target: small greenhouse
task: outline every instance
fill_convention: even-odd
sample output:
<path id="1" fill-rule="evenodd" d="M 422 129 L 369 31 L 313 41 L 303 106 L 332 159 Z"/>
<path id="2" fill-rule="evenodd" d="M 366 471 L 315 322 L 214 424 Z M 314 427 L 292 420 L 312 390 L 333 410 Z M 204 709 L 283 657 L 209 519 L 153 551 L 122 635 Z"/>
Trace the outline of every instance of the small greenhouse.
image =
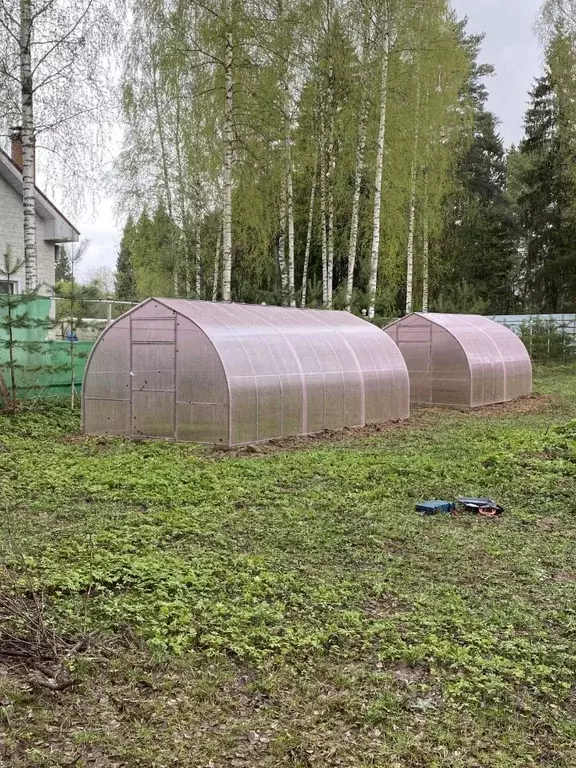
<path id="1" fill-rule="evenodd" d="M 522 341 L 509 329 L 485 317 L 470 315 L 413 313 L 385 327 L 385 332 L 398 346 L 405 360 L 410 376 L 411 402 L 464 407 L 476 407 L 513 400 L 532 392 L 532 371 L 530 357 Z"/>
<path id="2" fill-rule="evenodd" d="M 105 328 L 94 347 L 86 367 L 83 388 L 83 428 L 86 434 L 107 434 L 138 438 L 152 438 L 236 446 L 270 439 L 408 418 L 409 412 L 409 378 L 404 360 L 394 342 L 374 325 L 345 312 L 165 299 L 148 299 Z"/>

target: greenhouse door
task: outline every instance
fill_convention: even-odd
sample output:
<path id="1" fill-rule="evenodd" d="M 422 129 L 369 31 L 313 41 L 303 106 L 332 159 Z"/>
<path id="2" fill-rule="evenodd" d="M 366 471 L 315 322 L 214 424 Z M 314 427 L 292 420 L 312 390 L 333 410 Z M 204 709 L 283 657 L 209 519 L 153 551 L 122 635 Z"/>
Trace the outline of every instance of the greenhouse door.
<path id="1" fill-rule="evenodd" d="M 151 341 L 134 341 L 134 334 L 131 346 L 132 360 L 131 371 L 132 393 L 132 438 L 154 438 L 175 439 L 175 378 L 176 346 L 174 341 L 167 342 Z"/>

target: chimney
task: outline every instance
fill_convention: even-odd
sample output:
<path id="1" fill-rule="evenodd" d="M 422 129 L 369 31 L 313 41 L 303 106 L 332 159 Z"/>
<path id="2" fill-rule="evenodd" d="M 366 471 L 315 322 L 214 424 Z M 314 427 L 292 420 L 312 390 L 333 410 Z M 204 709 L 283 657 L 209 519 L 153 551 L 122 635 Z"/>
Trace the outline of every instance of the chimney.
<path id="1" fill-rule="evenodd" d="M 22 134 L 22 129 L 19 125 L 11 128 L 11 159 L 21 172 L 22 171 L 23 165 Z M 34 156 L 33 170 L 34 184 L 35 182 L 35 158 Z"/>
<path id="2" fill-rule="evenodd" d="M 11 129 L 11 159 L 19 169 L 21 171 L 23 166 L 22 143 L 22 128 L 18 126 Z"/>

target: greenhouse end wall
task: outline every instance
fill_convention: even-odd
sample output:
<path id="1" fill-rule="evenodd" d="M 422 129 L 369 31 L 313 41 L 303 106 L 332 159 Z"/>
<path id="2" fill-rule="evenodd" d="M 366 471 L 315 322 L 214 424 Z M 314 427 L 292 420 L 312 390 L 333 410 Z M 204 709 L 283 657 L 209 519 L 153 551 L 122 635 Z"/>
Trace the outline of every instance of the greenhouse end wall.
<path id="1" fill-rule="evenodd" d="M 397 346 L 374 325 L 344 312 L 228 304 L 183 300 L 149 299 L 113 323 L 102 333 L 87 364 L 83 392 L 83 430 L 90 434 L 117 434 L 137 439 L 151 438 L 234 445 L 407 418 L 409 414 L 409 374 Z"/>
<path id="2" fill-rule="evenodd" d="M 389 325 L 385 331 L 397 344 L 404 357 L 410 376 L 411 402 L 464 407 L 478 407 L 512 400 L 532 392 L 532 369 L 529 354 L 521 341 L 511 330 L 482 316 L 414 313 Z"/>

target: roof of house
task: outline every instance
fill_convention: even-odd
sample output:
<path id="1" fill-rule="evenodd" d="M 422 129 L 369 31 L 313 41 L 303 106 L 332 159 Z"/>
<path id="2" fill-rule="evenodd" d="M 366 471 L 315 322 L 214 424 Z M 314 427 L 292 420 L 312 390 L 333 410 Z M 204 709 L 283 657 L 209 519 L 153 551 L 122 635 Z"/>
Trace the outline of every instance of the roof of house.
<path id="1" fill-rule="evenodd" d="M 39 188 L 35 186 L 35 196 L 36 212 L 45 221 L 44 232 L 44 239 L 53 242 L 75 242 L 79 240 L 79 232 L 74 226 L 58 209 Z M 18 166 L 7 153 L 0 149 L 0 175 L 20 196 L 22 193 L 22 173 Z"/>

